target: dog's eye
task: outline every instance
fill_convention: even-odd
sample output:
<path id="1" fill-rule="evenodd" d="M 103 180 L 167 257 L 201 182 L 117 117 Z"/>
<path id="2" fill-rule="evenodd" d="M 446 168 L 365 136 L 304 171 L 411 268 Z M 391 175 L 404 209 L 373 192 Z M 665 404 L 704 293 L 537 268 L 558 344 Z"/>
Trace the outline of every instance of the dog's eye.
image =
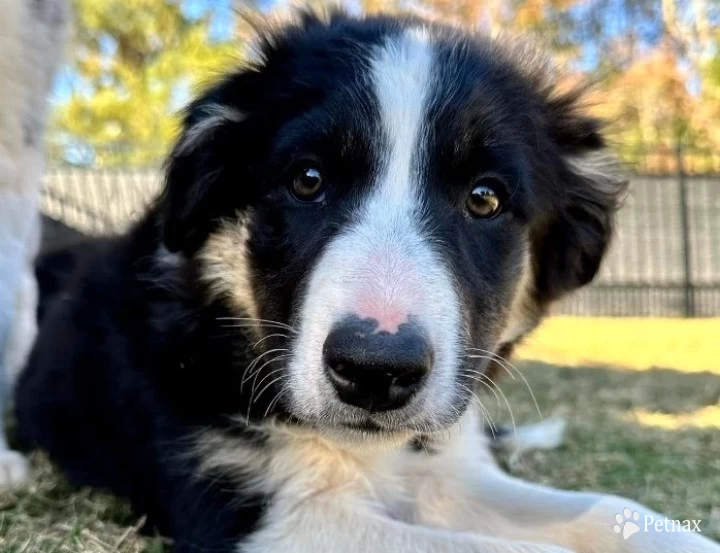
<path id="1" fill-rule="evenodd" d="M 473 217 L 488 219 L 495 217 L 501 211 L 502 205 L 496 190 L 498 183 L 497 179 L 491 178 L 483 178 L 472 191 L 467 201 L 467 207 Z"/>
<path id="2" fill-rule="evenodd" d="M 314 167 L 304 167 L 298 171 L 293 180 L 291 187 L 291 194 L 298 200 L 304 202 L 318 202 L 323 200 L 324 196 L 324 183 L 322 174 L 320 170 Z"/>

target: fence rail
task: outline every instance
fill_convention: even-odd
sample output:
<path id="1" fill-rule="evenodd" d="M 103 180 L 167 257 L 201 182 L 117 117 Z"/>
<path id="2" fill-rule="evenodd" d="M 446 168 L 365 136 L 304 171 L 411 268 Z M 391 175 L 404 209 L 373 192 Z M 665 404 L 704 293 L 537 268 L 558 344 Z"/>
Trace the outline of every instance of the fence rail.
<path id="1" fill-rule="evenodd" d="M 600 274 L 594 284 L 582 290 L 558 306 L 560 313 L 632 316 L 720 316 L 720 176 L 685 176 L 680 177 L 634 176 L 631 181 L 629 197 L 618 218 L 617 234 Z"/>
<path id="2" fill-rule="evenodd" d="M 559 304 L 555 311 L 566 314 L 623 316 L 720 316 L 720 176 L 687 176 L 680 172 L 678 176 L 636 176 L 631 179 L 630 193 L 618 219 L 617 235 L 596 281 Z M 160 176 L 157 169 L 129 170 L 100 170 L 57 168 L 48 173 L 43 200 L 43 210 L 46 215 L 88 235 L 121 232 L 159 192 Z"/>

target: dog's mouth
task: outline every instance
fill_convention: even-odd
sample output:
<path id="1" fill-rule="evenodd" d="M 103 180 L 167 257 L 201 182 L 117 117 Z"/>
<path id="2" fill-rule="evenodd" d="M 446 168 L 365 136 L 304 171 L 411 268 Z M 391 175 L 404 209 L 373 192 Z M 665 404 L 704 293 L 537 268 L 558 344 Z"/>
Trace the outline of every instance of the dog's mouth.
<path id="1" fill-rule="evenodd" d="M 464 377 L 470 371 L 461 363 L 444 370 L 449 374 L 429 376 L 409 402 L 396 409 L 375 411 L 346 402 L 327 379 L 318 380 L 313 397 L 301 397 L 295 394 L 286 405 L 293 417 L 301 423 L 316 428 L 319 433 L 353 439 L 375 438 L 385 440 L 403 439 L 420 434 L 432 434 L 445 431 L 457 423 L 472 402 L 477 399 L 475 381 Z M 474 362 L 473 373 L 477 374 L 484 368 Z"/>
<path id="2" fill-rule="evenodd" d="M 337 422 L 331 422 L 322 420 L 306 423 L 317 430 L 317 432 L 328 437 L 351 441 L 378 440 L 382 442 L 405 441 L 420 433 L 431 434 L 435 431 L 440 431 L 440 428 L 433 429 L 426 425 L 400 424 L 389 424 L 373 419 L 370 415 L 356 419 Z"/>
<path id="3" fill-rule="evenodd" d="M 386 433 L 389 431 L 379 424 L 370 419 L 367 419 L 356 422 L 352 422 L 342 423 L 340 426 L 345 429 L 352 431 L 374 434 L 381 434 Z"/>

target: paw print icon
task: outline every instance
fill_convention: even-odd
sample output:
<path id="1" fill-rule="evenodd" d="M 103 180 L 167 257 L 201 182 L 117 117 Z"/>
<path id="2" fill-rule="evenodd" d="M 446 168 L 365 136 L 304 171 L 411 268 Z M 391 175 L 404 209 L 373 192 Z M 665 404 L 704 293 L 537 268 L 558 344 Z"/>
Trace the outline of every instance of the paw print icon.
<path id="1" fill-rule="evenodd" d="M 624 540 L 628 540 L 633 535 L 640 531 L 640 527 L 637 523 L 639 520 L 640 516 L 638 512 L 625 508 L 622 514 L 617 514 L 615 518 L 617 523 L 613 527 L 614 532 L 617 534 L 621 534 Z"/>

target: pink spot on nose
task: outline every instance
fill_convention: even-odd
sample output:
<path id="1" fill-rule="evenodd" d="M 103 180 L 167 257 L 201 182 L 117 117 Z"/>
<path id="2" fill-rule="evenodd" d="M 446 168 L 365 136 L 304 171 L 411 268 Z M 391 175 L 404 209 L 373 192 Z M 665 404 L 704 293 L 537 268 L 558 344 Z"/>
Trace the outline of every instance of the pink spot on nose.
<path id="1" fill-rule="evenodd" d="M 407 310 L 395 308 L 387 305 L 383 306 L 378 304 L 378 302 L 370 300 L 358 302 L 356 308 L 358 316 L 362 319 L 374 319 L 378 324 L 375 332 L 385 332 L 394 333 L 398 332 L 400 325 L 409 321 L 409 316 Z"/>
<path id="2" fill-rule="evenodd" d="M 400 325 L 409 322 L 413 309 L 421 299 L 421 281 L 418 269 L 412 261 L 391 247 L 380 247 L 369 254 L 365 272 L 360 282 L 356 281 L 348 308 L 362 319 L 374 319 L 378 324 L 376 332 L 397 333 Z"/>

